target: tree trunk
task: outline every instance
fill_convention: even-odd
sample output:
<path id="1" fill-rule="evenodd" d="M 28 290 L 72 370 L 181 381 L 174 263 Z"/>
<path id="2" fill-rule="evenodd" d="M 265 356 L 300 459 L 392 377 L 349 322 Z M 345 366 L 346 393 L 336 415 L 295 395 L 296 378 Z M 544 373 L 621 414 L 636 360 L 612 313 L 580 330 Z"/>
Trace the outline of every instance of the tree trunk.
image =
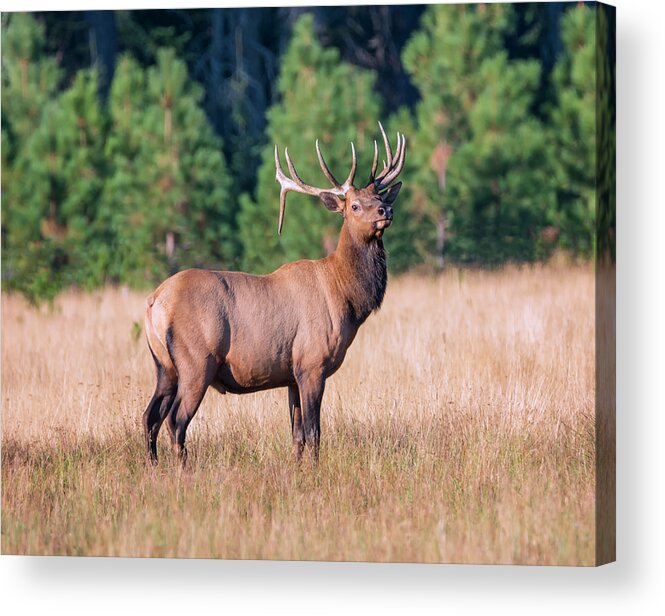
<path id="1" fill-rule="evenodd" d="M 221 90 L 224 78 L 223 67 L 225 59 L 224 52 L 224 31 L 225 9 L 212 9 L 211 16 L 210 72 L 207 85 L 208 93 L 208 107 L 211 118 L 216 131 L 223 138 L 225 142 L 228 141 L 228 131 L 225 125 L 225 119 L 221 102 Z"/>
<path id="2" fill-rule="evenodd" d="M 440 214 L 436 223 L 436 245 L 437 265 L 439 268 L 443 268 L 444 264 L 445 230 L 446 232 L 446 219 L 444 214 Z"/>
<path id="3" fill-rule="evenodd" d="M 117 51 L 117 41 L 114 11 L 84 11 L 89 30 L 90 59 L 93 66 L 97 66 L 100 70 L 100 79 L 99 92 L 103 102 L 107 99 L 114 73 Z"/>

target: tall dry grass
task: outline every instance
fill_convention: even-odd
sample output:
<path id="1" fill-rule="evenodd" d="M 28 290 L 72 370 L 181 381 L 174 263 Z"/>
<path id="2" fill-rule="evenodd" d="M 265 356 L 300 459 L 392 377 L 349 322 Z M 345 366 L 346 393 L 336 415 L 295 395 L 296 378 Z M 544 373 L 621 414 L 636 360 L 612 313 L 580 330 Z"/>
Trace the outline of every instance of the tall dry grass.
<path id="1" fill-rule="evenodd" d="M 112 289 L 90 295 L 70 294 L 59 298 L 53 310 L 29 308 L 19 297 L 2 296 L 2 553 L 39 554 L 555 564 L 594 564 L 594 275 L 590 267 L 540 267 L 494 273 L 453 272 L 434 278 L 411 276 L 390 280 L 384 307 L 363 326 L 341 369 L 328 383 L 322 410 L 322 449 L 319 467 L 297 469 L 292 460 L 285 390 L 236 397 L 209 392 L 189 431 L 190 470 L 182 473 L 169 451 L 164 433 L 159 467 L 146 465 L 139 419 L 154 389 L 153 365 L 142 337 L 135 341 L 133 322 L 142 320 L 143 296 Z"/>

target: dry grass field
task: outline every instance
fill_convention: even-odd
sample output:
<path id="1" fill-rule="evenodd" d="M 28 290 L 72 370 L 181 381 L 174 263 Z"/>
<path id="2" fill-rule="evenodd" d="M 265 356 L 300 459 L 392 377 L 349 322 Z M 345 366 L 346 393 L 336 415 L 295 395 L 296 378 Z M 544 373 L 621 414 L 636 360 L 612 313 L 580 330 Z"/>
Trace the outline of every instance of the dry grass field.
<path id="1" fill-rule="evenodd" d="M 320 466 L 297 468 L 292 460 L 286 390 L 242 396 L 208 394 L 189 431 L 190 467 L 182 473 L 168 447 L 166 429 L 160 436 L 160 466 L 146 464 L 140 419 L 154 387 L 154 369 L 145 342 L 133 322 L 142 321 L 144 295 L 112 289 L 92 294 L 66 294 L 52 308 L 32 309 L 18 296 L 2 297 L 2 554 L 82 555 L 552 564 L 594 564 L 594 276 L 591 266 L 553 266 L 488 272 L 449 272 L 438 277 L 409 276 L 391 279 L 383 308 L 362 327 L 341 370 L 329 380 L 322 408 L 322 445 Z"/>

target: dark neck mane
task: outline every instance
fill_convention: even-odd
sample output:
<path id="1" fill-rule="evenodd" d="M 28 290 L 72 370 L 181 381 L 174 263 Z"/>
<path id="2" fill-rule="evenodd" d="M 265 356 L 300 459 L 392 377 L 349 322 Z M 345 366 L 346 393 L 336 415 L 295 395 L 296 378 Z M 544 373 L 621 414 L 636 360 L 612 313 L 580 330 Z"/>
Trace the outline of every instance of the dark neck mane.
<path id="1" fill-rule="evenodd" d="M 353 238 L 345 223 L 341 231 L 337 248 L 331 256 L 331 260 L 335 265 L 337 283 L 342 295 L 342 299 L 354 320 L 360 324 L 375 310 L 379 309 L 384 298 L 387 282 L 386 255 L 382 240 L 374 238 L 367 242 Z"/>

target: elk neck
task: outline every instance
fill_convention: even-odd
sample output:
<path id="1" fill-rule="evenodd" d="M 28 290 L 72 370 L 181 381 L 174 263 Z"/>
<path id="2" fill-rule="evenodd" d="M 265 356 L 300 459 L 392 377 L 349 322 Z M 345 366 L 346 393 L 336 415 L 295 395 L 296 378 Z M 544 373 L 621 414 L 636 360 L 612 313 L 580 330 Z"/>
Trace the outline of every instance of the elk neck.
<path id="1" fill-rule="evenodd" d="M 342 310 L 360 326 L 373 311 L 379 309 L 384 298 L 387 282 L 386 253 L 381 239 L 373 238 L 369 240 L 355 237 L 344 221 L 336 250 L 326 259 L 331 267 L 331 275 L 338 292 Z"/>

